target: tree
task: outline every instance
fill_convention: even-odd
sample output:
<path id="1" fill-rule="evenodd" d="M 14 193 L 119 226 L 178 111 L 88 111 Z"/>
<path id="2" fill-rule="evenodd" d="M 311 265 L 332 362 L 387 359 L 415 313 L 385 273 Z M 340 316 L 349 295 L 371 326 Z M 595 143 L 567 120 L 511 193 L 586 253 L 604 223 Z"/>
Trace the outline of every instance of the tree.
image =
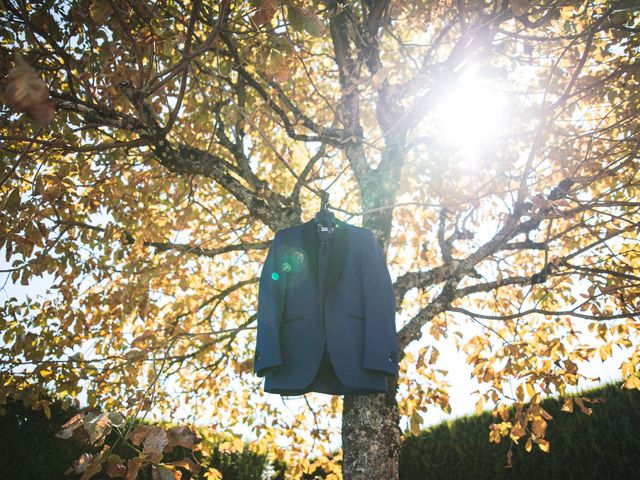
<path id="1" fill-rule="evenodd" d="M 278 0 L 156 3 L 89 0 L 60 2 L 3 2 L 1 30 L 5 109 L 1 118 L 3 150 L 8 154 L 2 177 L 2 240 L 12 280 L 25 285 L 45 272 L 56 279 L 51 299 L 7 300 L 2 309 L 2 395 L 53 382 L 60 394 L 76 395 L 85 387 L 89 402 L 115 408 L 128 399 L 172 413 L 180 404 L 192 405 L 194 417 L 209 416 L 216 426 L 249 425 L 280 457 L 294 460 L 293 475 L 307 466 L 310 447 L 326 469 L 326 420 L 342 413 L 343 479 L 396 479 L 401 419 L 407 418 L 413 431 L 420 428 L 420 413 L 431 404 L 449 409 L 445 371 L 434 368 L 438 351 L 426 344 L 415 359 L 408 345 L 445 335 L 454 339 L 486 390 L 478 398 L 478 409 L 491 400 L 498 419 L 488 432 L 490 441 L 523 439 L 549 451 L 544 435 L 549 417 L 539 406 L 540 396 L 579 383 L 579 361 L 611 356 L 614 346 L 630 348 L 621 369 L 627 388 L 640 388 L 638 342 L 638 140 L 639 28 L 634 2 L 521 1 L 357 2 Z M 348 220 L 358 217 L 394 255 L 389 258 L 398 308 L 409 316 L 397 333 L 403 361 L 390 398 L 382 394 L 314 402 L 311 412 L 299 412 L 291 422 L 279 418 L 279 408 L 264 402 L 250 373 L 254 338 L 257 272 L 274 231 L 298 223 L 319 205 L 318 191 L 330 184 L 331 203 Z M 502 92 L 507 121 L 486 130 L 498 104 L 486 103 L 480 119 L 470 122 L 472 96 L 455 112 L 446 95 L 459 98 L 467 76 L 471 85 Z M 577 344 L 585 327 L 598 337 L 594 345 Z M 482 325 L 483 334 L 465 338 L 465 325 Z M 288 450 L 272 445 L 277 437 L 289 439 Z M 506 406 L 517 403 L 517 416 L 510 419 Z M 92 339 L 90 357 L 79 351 Z M 446 129 L 451 113 L 456 130 Z M 409 381 L 409 366 L 420 382 Z"/>

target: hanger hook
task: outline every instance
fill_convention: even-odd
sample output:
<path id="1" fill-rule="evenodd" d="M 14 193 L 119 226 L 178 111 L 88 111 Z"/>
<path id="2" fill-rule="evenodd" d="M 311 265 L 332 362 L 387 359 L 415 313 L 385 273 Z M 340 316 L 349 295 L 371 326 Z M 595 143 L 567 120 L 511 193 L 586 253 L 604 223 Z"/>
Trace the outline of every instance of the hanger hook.
<path id="1" fill-rule="evenodd" d="M 321 210 L 326 211 L 328 207 L 329 199 L 329 192 L 325 190 L 321 190 Z"/>

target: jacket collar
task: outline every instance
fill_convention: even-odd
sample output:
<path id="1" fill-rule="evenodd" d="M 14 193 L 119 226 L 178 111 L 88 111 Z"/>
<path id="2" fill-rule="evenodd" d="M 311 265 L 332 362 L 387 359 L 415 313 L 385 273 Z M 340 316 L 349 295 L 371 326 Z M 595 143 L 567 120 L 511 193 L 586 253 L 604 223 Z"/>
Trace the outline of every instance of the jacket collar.
<path id="1" fill-rule="evenodd" d="M 336 222 L 337 226 L 331 238 L 331 248 L 327 275 L 326 294 L 335 286 L 340 275 L 346 254 L 347 240 L 347 228 L 348 224 L 336 218 Z M 318 240 L 317 225 L 314 218 L 303 224 L 303 235 L 304 247 L 309 263 L 310 273 L 315 283 L 318 287 Z"/>

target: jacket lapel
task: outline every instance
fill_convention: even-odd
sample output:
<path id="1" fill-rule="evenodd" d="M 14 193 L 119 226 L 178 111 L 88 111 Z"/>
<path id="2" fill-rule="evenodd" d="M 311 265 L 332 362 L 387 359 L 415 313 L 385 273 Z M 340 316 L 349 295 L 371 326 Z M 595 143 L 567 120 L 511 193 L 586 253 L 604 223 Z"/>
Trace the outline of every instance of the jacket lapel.
<path id="1" fill-rule="evenodd" d="M 303 248 L 308 259 L 309 273 L 313 278 L 314 282 L 317 287 L 318 275 L 318 240 L 316 230 L 316 225 L 313 219 L 303 224 L 303 240 L 304 244 Z"/>
<path id="2" fill-rule="evenodd" d="M 337 226 L 331 239 L 331 248 L 327 276 L 327 283 L 325 293 L 329 293 L 336 284 L 340 275 L 346 254 L 347 240 L 347 226 L 348 224 L 336 218 Z M 318 288 L 318 242 L 317 227 L 314 218 L 303 224 L 303 233 L 304 249 L 307 255 L 309 262 L 309 270 L 315 284 Z"/>

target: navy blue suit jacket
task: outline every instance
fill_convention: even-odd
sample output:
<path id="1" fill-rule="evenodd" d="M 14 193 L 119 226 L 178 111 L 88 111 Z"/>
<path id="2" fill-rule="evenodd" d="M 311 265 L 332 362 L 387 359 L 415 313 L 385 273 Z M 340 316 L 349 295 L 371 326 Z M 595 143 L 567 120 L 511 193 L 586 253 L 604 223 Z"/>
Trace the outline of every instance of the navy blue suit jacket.
<path id="1" fill-rule="evenodd" d="M 395 301 L 391 279 L 380 244 L 371 230 L 351 225 L 336 219 L 338 225 L 331 239 L 331 246 L 324 299 L 319 297 L 318 272 L 318 239 L 314 219 L 305 223 L 277 231 L 273 239 L 260 275 L 257 320 L 257 334 L 253 373 L 265 378 L 265 390 L 303 388 L 310 384 L 320 365 L 325 341 L 337 376 L 345 385 L 355 388 L 385 390 L 386 376 L 396 376 L 398 372 L 398 353 L 395 319 Z M 320 318 L 321 314 L 320 302 L 324 302 L 324 318 Z"/>

